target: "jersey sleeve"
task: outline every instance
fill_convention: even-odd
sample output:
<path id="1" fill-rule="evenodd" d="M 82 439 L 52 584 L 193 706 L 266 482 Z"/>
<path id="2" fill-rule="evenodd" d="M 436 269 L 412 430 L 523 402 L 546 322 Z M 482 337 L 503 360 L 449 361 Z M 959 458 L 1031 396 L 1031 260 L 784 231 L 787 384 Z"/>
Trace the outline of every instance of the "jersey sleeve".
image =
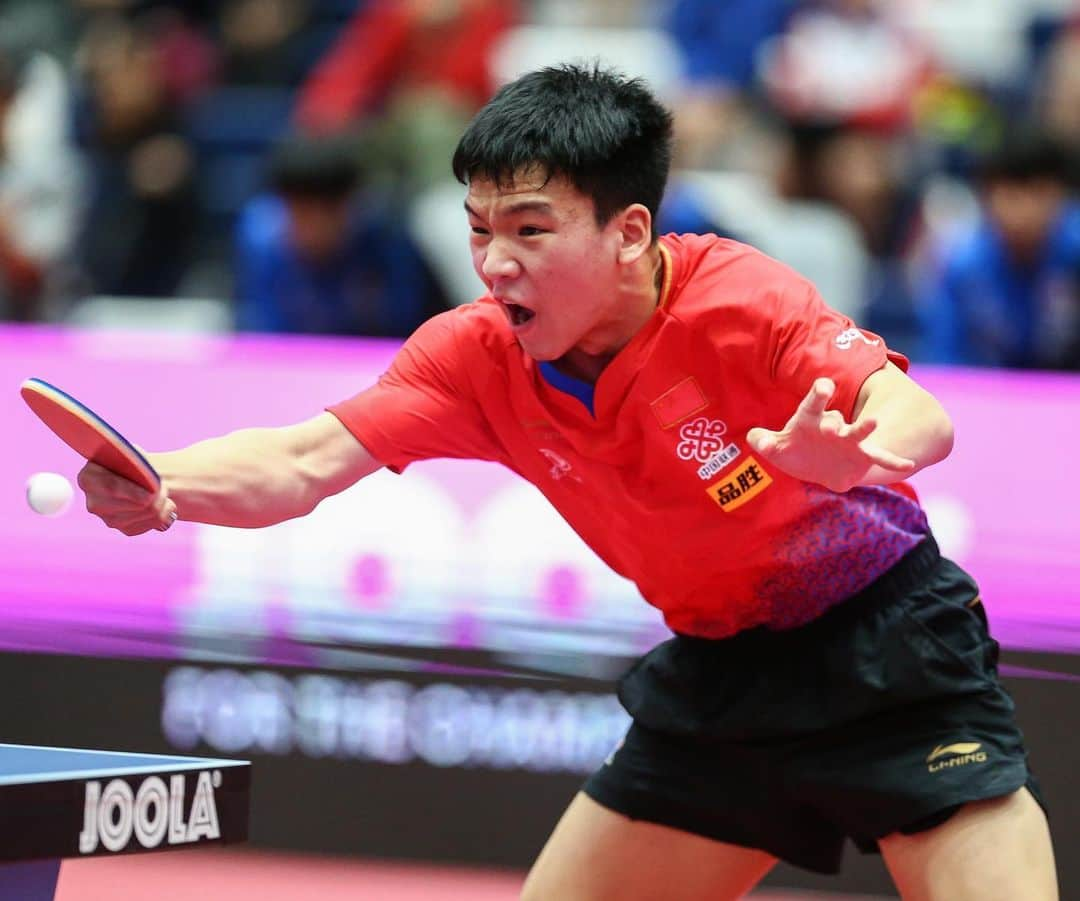
<path id="1" fill-rule="evenodd" d="M 439 457 L 500 460 L 501 452 L 465 374 L 469 365 L 475 363 L 463 349 L 454 314 L 453 310 L 428 320 L 410 337 L 376 384 L 351 398 L 328 408 L 378 461 L 397 473 L 414 461 Z"/>
<path id="2" fill-rule="evenodd" d="M 799 399 L 805 396 L 816 378 L 828 377 L 836 383 L 836 393 L 830 407 L 839 411 L 850 420 L 859 391 L 868 376 L 892 362 L 906 372 L 908 368 L 908 358 L 887 348 L 884 339 L 874 333 L 858 328 L 850 318 L 830 308 L 808 281 L 798 281 L 788 290 L 773 297 L 768 340 L 765 344 L 769 355 L 768 364 L 772 382 L 786 392 Z"/>

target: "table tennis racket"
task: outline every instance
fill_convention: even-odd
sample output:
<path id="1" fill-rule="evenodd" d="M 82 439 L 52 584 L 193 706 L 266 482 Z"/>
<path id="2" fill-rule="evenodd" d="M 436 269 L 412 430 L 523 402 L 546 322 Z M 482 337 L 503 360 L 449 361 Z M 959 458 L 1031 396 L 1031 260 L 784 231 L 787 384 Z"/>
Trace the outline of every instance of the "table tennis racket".
<path id="1" fill-rule="evenodd" d="M 160 486 L 160 477 L 143 455 L 116 430 L 90 409 L 63 391 L 40 379 L 30 378 L 22 383 L 20 390 L 21 396 L 35 414 L 67 445 L 84 457 L 152 492 L 157 492 Z"/>

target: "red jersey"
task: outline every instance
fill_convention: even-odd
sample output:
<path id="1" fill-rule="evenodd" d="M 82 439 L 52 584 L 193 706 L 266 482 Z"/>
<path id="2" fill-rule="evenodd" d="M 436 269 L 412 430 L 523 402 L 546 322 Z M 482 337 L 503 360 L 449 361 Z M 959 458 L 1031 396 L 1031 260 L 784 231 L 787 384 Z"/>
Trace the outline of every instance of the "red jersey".
<path id="1" fill-rule="evenodd" d="M 929 533 L 924 514 L 906 486 L 858 487 L 842 494 L 790 477 L 757 458 L 744 437 L 752 426 L 781 429 L 818 376 L 828 376 L 838 385 L 832 405 L 850 419 L 861 384 L 890 358 L 906 369 L 907 360 L 886 350 L 883 340 L 827 307 L 808 280 L 746 245 L 712 236 L 667 235 L 660 242 L 665 277 L 655 314 L 605 368 L 594 387 L 593 408 L 547 380 L 541 365 L 523 353 L 510 331 L 503 311 L 490 296 L 435 317 L 416 330 L 375 386 L 330 409 L 377 459 L 396 471 L 421 458 L 448 457 L 496 460 L 535 484 L 593 550 L 663 612 L 668 627 L 683 634 L 719 638 L 758 624 L 779 628 L 805 623 L 873 581 Z"/>

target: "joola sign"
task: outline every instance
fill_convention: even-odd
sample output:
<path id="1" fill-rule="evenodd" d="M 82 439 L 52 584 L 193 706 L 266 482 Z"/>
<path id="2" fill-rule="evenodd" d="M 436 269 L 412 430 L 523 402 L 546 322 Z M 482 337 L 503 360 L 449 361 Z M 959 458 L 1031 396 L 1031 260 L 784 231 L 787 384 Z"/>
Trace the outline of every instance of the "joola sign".
<path id="1" fill-rule="evenodd" d="M 121 851 L 127 846 L 133 834 L 141 847 L 152 849 L 164 844 L 176 845 L 221 838 L 215 792 L 221 785 L 221 774 L 219 770 L 199 772 L 189 810 L 185 817 L 186 776 L 182 774 L 168 776 L 168 787 L 161 776 L 148 776 L 135 791 L 126 779 L 112 779 L 103 788 L 100 781 L 87 781 L 85 788 L 84 824 L 79 837 L 79 851 L 83 854 L 93 854 L 100 843 L 107 851 Z"/>

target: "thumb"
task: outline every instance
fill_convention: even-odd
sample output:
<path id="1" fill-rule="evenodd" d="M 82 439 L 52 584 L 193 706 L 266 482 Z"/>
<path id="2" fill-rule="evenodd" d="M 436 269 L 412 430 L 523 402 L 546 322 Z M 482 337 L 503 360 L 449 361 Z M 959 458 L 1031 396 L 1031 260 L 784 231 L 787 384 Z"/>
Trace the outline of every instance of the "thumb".
<path id="1" fill-rule="evenodd" d="M 758 427 L 748 430 L 746 438 L 747 442 L 753 450 L 763 455 L 767 456 L 776 448 L 777 442 L 777 433 Z"/>

